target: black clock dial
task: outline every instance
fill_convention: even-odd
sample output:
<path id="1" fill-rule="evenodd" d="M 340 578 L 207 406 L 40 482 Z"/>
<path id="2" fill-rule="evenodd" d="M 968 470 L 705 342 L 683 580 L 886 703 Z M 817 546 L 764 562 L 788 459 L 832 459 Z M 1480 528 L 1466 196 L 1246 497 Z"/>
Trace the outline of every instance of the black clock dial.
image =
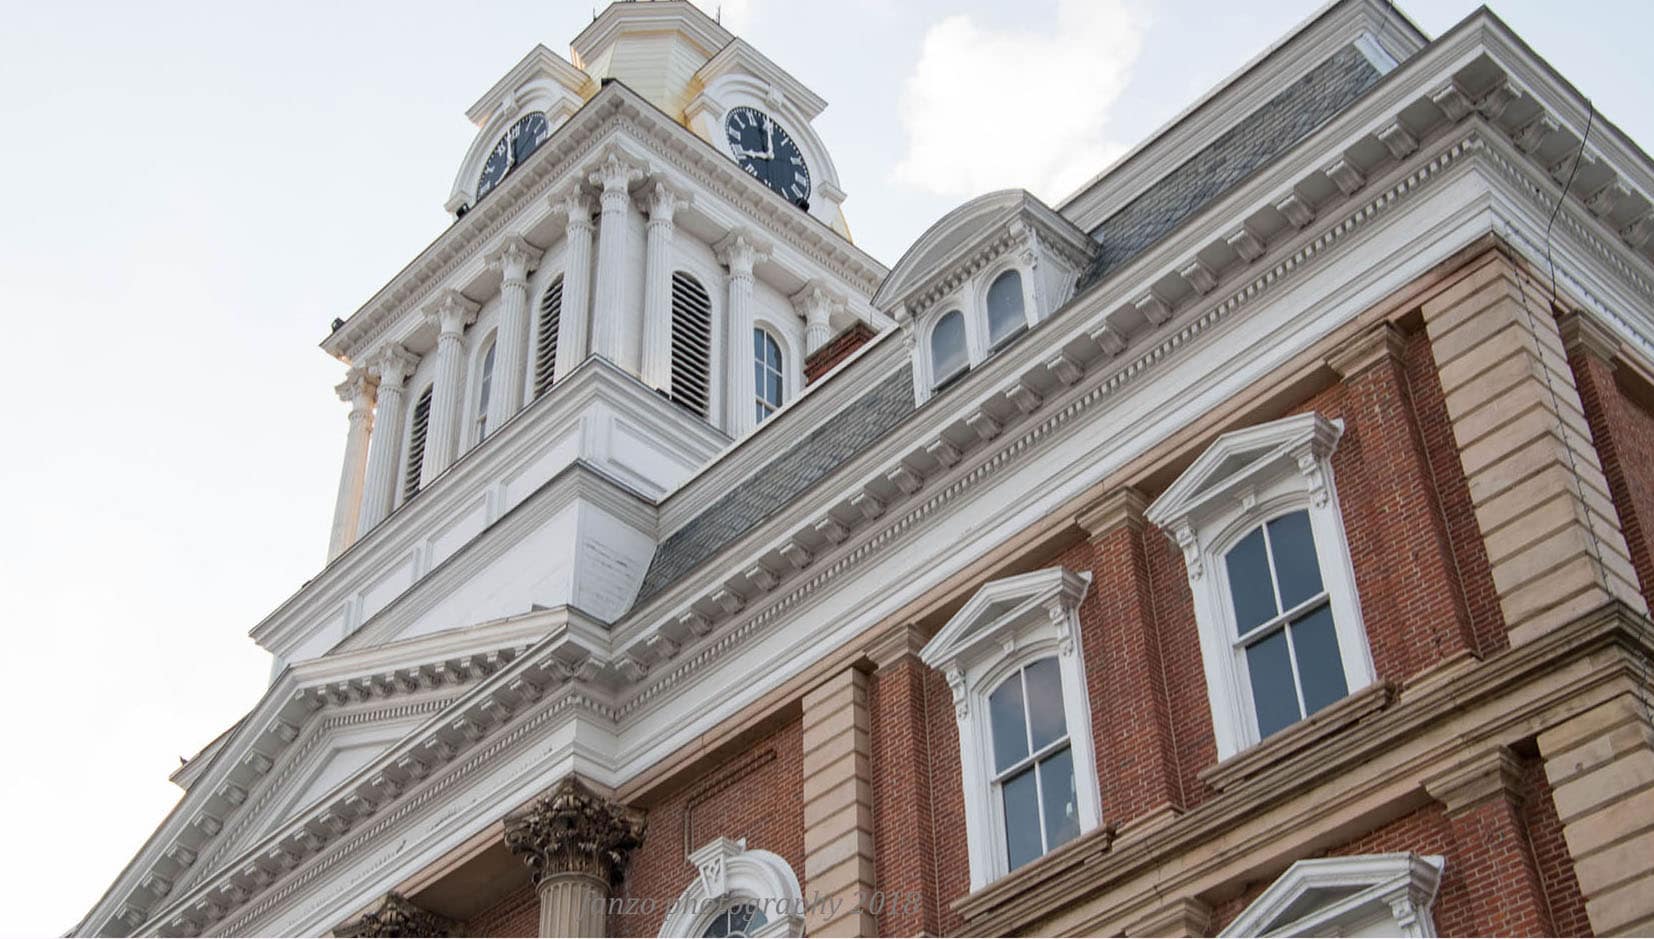
<path id="1" fill-rule="evenodd" d="M 507 135 L 511 142 L 513 154 L 512 166 L 519 165 L 532 155 L 539 146 L 549 135 L 549 126 L 544 113 L 536 112 L 521 119 L 511 128 Z"/>
<path id="2" fill-rule="evenodd" d="M 479 177 L 476 194 L 478 200 L 488 194 L 514 168 L 528 158 L 549 135 L 549 126 L 543 113 L 535 112 L 517 121 L 500 139 L 490 153 Z"/>
<path id="3" fill-rule="evenodd" d="M 798 145 L 779 123 L 768 115 L 753 108 L 743 106 L 732 109 L 726 117 L 726 137 L 732 153 L 742 168 L 788 200 L 807 209 L 810 192 L 810 173 Z"/>
<path id="4" fill-rule="evenodd" d="M 490 153 L 484 165 L 478 181 L 476 197 L 479 200 L 488 194 L 504 177 L 511 167 L 511 150 L 507 139 L 503 136 Z"/>

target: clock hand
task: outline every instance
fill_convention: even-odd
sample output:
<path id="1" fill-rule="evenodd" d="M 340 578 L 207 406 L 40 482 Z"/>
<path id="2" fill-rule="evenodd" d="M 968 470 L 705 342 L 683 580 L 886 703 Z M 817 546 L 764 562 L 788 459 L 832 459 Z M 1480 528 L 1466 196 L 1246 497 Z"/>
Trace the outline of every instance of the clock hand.
<path id="1" fill-rule="evenodd" d="M 764 155 L 764 159 L 773 159 L 774 154 L 773 131 L 773 121 L 766 115 L 764 119 L 766 138 L 766 151 Z"/>

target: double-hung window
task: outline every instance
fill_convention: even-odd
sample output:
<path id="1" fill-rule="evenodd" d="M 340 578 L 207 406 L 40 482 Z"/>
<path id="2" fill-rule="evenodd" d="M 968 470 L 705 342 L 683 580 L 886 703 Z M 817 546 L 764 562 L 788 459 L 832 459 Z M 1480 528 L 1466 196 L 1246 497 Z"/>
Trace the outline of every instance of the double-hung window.
<path id="1" fill-rule="evenodd" d="M 1331 456 L 1343 431 L 1343 424 L 1312 412 L 1221 435 L 1145 513 L 1182 547 L 1193 597 L 1220 760 L 1273 735 L 1373 682 L 1375 675 L 1366 640 L 1333 479 Z"/>
<path id="2" fill-rule="evenodd" d="M 986 583 L 922 650 L 921 659 L 944 674 L 952 691 L 958 720 L 972 890 L 977 889 L 1100 826 L 1102 814 L 1077 610 L 1089 586 L 1090 577 L 1057 566 Z"/>

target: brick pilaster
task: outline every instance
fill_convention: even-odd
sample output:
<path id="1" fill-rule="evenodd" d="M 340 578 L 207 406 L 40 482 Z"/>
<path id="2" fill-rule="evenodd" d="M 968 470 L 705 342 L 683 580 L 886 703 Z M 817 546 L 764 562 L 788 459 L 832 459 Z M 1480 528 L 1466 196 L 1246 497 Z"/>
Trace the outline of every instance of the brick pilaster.
<path id="1" fill-rule="evenodd" d="M 1421 308 L 1448 411 L 1512 646 L 1526 642 L 1616 598 L 1642 613 L 1647 611 L 1555 322 L 1539 294 L 1503 255 L 1491 250 Z"/>
<path id="2" fill-rule="evenodd" d="M 877 669 L 870 681 L 870 698 L 873 721 L 873 745 L 876 864 L 876 882 L 881 902 L 876 914 L 882 935 L 939 935 L 931 771 L 927 719 L 926 668 L 914 653 L 922 646 L 921 637 L 913 636 L 914 640 L 873 654 Z"/>
<path id="3" fill-rule="evenodd" d="M 804 929 L 811 936 L 876 936 L 876 921 L 870 911 L 875 874 L 871 758 L 871 734 L 866 673 L 849 667 L 806 693 L 803 700 L 804 888 L 809 903 Z"/>
<path id="4" fill-rule="evenodd" d="M 1127 487 L 1111 494 L 1078 516 L 1076 521 L 1090 536 L 1091 566 L 1094 583 L 1080 609 L 1089 697 L 1094 710 L 1093 735 L 1102 792 L 1104 820 L 1118 825 L 1123 839 L 1171 820 L 1185 807 L 1179 787 L 1168 702 L 1144 539 L 1146 498 Z"/>
<path id="5" fill-rule="evenodd" d="M 1473 922 L 1492 936 L 1542 936 L 1554 934 L 1543 885 L 1530 845 L 1521 813 L 1523 770 L 1520 760 L 1504 746 L 1488 748 L 1423 784 L 1432 797 L 1443 803 L 1453 839 L 1458 847 L 1454 875 L 1465 887 L 1466 900 L 1474 909 Z"/>
<path id="6" fill-rule="evenodd" d="M 1645 701 L 1628 692 L 1539 734 L 1538 740 L 1557 811 L 1593 932 L 1597 935 L 1648 935 L 1654 931 L 1654 730 Z"/>

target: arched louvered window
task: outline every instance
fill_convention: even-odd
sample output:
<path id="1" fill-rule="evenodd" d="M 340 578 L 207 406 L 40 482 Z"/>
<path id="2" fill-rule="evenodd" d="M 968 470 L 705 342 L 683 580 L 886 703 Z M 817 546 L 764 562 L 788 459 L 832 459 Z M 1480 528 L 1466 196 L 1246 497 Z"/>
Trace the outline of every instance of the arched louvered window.
<path id="1" fill-rule="evenodd" d="M 754 356 L 756 407 L 756 420 L 760 423 L 783 405 L 783 359 L 779 344 L 772 334 L 761 328 L 754 328 Z"/>
<path id="2" fill-rule="evenodd" d="M 491 340 L 485 353 L 480 372 L 477 400 L 477 405 L 474 421 L 476 429 L 474 442 L 479 443 L 486 437 L 489 429 L 487 425 L 497 347 L 497 342 Z"/>
<path id="3" fill-rule="evenodd" d="M 404 502 L 412 498 L 420 489 L 422 467 L 427 439 L 432 401 L 432 388 L 427 388 L 418 399 L 413 411 L 408 444 L 403 495 Z"/>
<path id="4" fill-rule="evenodd" d="M 988 289 L 986 300 L 989 330 L 989 344 L 995 348 L 1027 327 L 1021 274 L 1015 269 L 1005 271 L 996 277 Z"/>
<path id="5" fill-rule="evenodd" d="M 933 327 L 930 338 L 933 386 L 940 386 L 968 368 L 965 322 L 962 311 L 952 310 L 943 315 Z"/>
<path id="6" fill-rule="evenodd" d="M 686 272 L 676 271 L 672 276 L 671 311 L 671 398 L 673 402 L 705 419 L 710 416 L 710 396 L 712 319 L 710 295 L 699 281 Z"/>
<path id="7" fill-rule="evenodd" d="M 563 291 L 563 279 L 560 275 L 548 286 L 540 305 L 537 346 L 534 367 L 533 395 L 536 399 L 554 384 Z"/>

